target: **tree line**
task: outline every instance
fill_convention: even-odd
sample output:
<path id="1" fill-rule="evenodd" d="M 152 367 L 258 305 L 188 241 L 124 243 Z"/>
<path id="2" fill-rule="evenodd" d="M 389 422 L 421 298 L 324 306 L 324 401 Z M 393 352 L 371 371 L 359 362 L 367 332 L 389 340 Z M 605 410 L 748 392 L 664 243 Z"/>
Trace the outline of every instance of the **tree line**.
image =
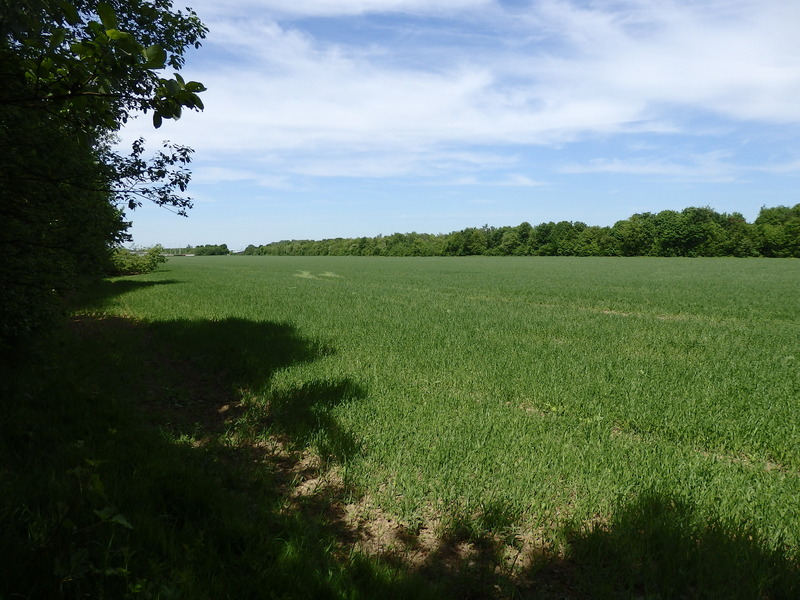
<path id="1" fill-rule="evenodd" d="M 286 240 L 259 246 L 249 245 L 243 253 L 249 255 L 304 256 L 460 256 L 478 255 L 499 256 L 650 256 L 675 257 L 800 257 L 800 204 L 793 206 L 763 207 L 753 223 L 748 223 L 740 213 L 720 213 L 709 207 L 689 207 L 681 211 L 665 210 L 658 213 L 638 213 L 609 227 L 591 226 L 579 221 L 547 222 L 534 226 L 526 221 L 517 226 L 468 228 L 446 234 L 395 233 L 387 236 L 315 240 Z"/>
<path id="2" fill-rule="evenodd" d="M 227 244 L 206 244 L 194 246 L 190 245 L 185 247 L 171 248 L 163 248 L 163 254 L 168 255 L 193 255 L 197 256 L 218 255 L 225 255 L 232 254 L 227 245 Z"/>

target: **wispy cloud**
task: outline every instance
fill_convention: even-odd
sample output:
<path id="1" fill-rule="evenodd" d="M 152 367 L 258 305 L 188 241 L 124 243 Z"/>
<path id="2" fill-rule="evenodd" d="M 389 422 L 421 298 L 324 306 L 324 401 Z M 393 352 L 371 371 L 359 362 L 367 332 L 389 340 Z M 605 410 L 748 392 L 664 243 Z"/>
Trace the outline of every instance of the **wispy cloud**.
<path id="1" fill-rule="evenodd" d="M 680 159 L 668 157 L 604 158 L 594 158 L 585 163 L 569 165 L 560 168 L 561 173 L 574 174 L 603 173 L 632 175 L 674 179 L 688 181 L 719 182 L 732 182 L 747 169 L 728 161 L 730 155 L 726 152 L 711 152 L 703 154 L 686 156 Z"/>
<path id="2" fill-rule="evenodd" d="M 196 148 L 192 194 L 209 197 L 226 186 L 237 189 L 236 197 L 279 206 L 288 195 L 299 202 L 326 201 L 337 208 L 320 220 L 320 228 L 330 226 L 335 214 L 353 224 L 367 212 L 347 213 L 348 186 L 378 179 L 431 189 L 432 201 L 419 199 L 422 213 L 441 217 L 430 229 L 449 230 L 492 215 L 460 210 L 476 196 L 489 197 L 500 213 L 520 222 L 533 210 L 562 210 L 570 185 L 576 198 L 594 198 L 600 181 L 610 189 L 627 189 L 619 180 L 654 183 L 741 184 L 757 178 L 795 176 L 799 172 L 796 140 L 800 132 L 800 2 L 769 0 L 542 0 L 524 3 L 495 0 L 236 0 L 229 2 L 201 0 L 193 5 L 211 30 L 204 48 L 190 55 L 185 75 L 207 84 L 204 114 L 189 113 L 155 133 L 146 117 L 130 124 L 122 136 L 172 139 Z M 397 224 L 388 208 L 374 209 L 374 232 Z M 540 218 L 592 219 L 573 211 Z M 613 218 L 627 217 L 628 206 L 618 208 Z M 383 203 L 393 203 L 387 184 Z M 422 218 L 408 225 L 423 231 Z M 717 197 L 730 198 L 729 187 Z"/>
<path id="3" fill-rule="evenodd" d="M 586 5 L 544 0 L 522 13 L 504 13 L 498 5 L 470 0 L 433 3 L 414 0 L 310 1 L 292 3 L 292 11 L 300 15 L 340 15 L 366 12 L 425 11 L 430 4 L 458 21 L 458 8 L 483 8 L 494 22 L 506 18 L 518 46 L 509 51 L 509 40 L 500 36 L 468 61 L 458 59 L 465 49 L 456 47 L 429 48 L 431 60 L 424 68 L 402 68 L 375 55 L 374 48 L 383 47 L 382 55 L 413 51 L 367 36 L 361 48 L 333 43 L 302 29 L 302 22 L 285 25 L 272 16 L 282 2 L 254 2 L 251 6 L 268 12 L 245 19 L 222 18 L 213 24 L 209 45 L 213 51 L 236 61 L 236 68 L 220 69 L 218 63 L 205 63 L 208 71 L 196 73 L 210 88 L 205 98 L 208 109 L 194 132 L 181 128 L 193 144 L 220 151 L 269 152 L 289 148 L 315 149 L 342 145 L 359 150 L 403 150 L 423 146 L 470 144 L 550 144 L 576 140 L 586 135 L 634 132 L 687 133 L 679 109 L 706 111 L 728 118 L 800 123 L 800 39 L 792 26 L 800 21 L 800 4 L 783 2 L 598 2 Z"/>
<path id="4" fill-rule="evenodd" d="M 535 180 L 525 175 L 517 174 L 509 174 L 500 177 L 488 178 L 483 178 L 471 175 L 455 179 L 448 185 L 469 186 L 509 187 L 514 187 L 531 188 L 546 185 L 546 183 Z"/>
<path id="5" fill-rule="evenodd" d="M 670 114 L 678 106 L 703 110 L 734 118 L 796 123 L 800 118 L 800 106 L 795 100 L 800 90 L 800 72 L 797 58 L 800 53 L 800 41 L 794 32 L 794 24 L 800 21 L 800 4 L 784 2 L 717 1 L 697 2 L 653 2 L 642 0 L 629 2 L 599 2 L 585 8 L 565 2 L 547 2 L 537 16 L 541 26 L 563 41 L 563 48 L 550 58 L 545 69 L 531 72 L 550 83 L 550 89 L 573 92 L 577 96 L 618 102 L 625 97 L 640 117 L 675 120 Z"/>
<path id="6" fill-rule="evenodd" d="M 800 175 L 800 158 L 789 162 L 779 163 L 752 169 L 768 173 L 779 174 L 787 174 L 789 175 L 796 174 Z"/>
<path id="7" fill-rule="evenodd" d="M 211 185 L 246 182 L 254 183 L 258 186 L 275 189 L 293 189 L 293 185 L 289 183 L 285 176 L 265 176 L 262 171 L 256 168 L 250 169 L 210 166 L 201 162 L 201 168 L 195 170 L 192 179 L 193 184 Z"/>
<path id="8" fill-rule="evenodd" d="M 241 0 L 235 3 L 227 2 L 223 3 L 212 0 L 199 0 L 194 3 L 194 7 L 202 14 L 211 15 L 223 14 L 228 15 L 257 14 L 266 12 L 273 15 L 300 17 L 336 17 L 369 14 L 402 13 L 425 14 L 448 14 L 454 11 L 488 6 L 492 4 L 492 0 L 343 0 L 296 0 L 289 2 L 282 0 Z"/>

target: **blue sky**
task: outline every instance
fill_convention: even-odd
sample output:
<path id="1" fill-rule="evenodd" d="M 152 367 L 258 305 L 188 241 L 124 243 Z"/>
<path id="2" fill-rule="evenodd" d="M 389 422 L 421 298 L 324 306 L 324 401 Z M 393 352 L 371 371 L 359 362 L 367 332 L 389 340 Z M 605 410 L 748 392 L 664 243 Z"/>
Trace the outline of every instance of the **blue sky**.
<path id="1" fill-rule="evenodd" d="M 135 244 L 177 246 L 226 242 L 233 250 L 278 240 L 371 236 L 401 232 L 441 233 L 486 224 L 497 226 L 567 220 L 605 226 L 639 212 L 708 205 L 722 212 L 739 211 L 752 222 L 761 207 L 800 203 L 800 2 L 785 0 L 297 0 L 198 0 L 191 4 L 211 31 L 201 50 L 190 52 L 183 76 L 206 83 L 205 110 L 153 131 L 149 118 L 136 119 L 122 132 L 125 141 L 143 134 L 153 146 L 165 138 L 195 148 L 190 191 L 196 205 L 186 220 L 151 205 L 129 214 Z"/>

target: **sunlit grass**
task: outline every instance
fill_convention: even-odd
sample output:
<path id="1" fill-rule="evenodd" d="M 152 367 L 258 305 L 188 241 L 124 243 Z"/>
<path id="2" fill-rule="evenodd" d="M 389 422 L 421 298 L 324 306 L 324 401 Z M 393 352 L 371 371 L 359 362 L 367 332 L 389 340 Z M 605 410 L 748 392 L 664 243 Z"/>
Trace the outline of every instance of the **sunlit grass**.
<path id="1" fill-rule="evenodd" d="M 303 405 L 296 392 L 308 385 L 348 386 L 333 404 L 300 410 L 306 422 L 299 440 L 346 467 L 348 482 L 411 525 L 441 515 L 465 515 L 488 525 L 549 528 L 558 523 L 581 522 L 610 514 L 617 504 L 651 490 L 679 497 L 703 515 L 752 525 L 770 544 L 800 548 L 800 341 L 800 262 L 720 259 L 580 259 L 548 258 L 393 259 L 222 257 L 171 259 L 164 270 L 147 278 L 173 282 L 123 293 L 102 310 L 149 321 L 238 319 L 291 324 L 301 335 L 327 349 L 318 360 L 287 365 L 250 393 L 252 410 L 283 410 L 281 424 L 264 420 L 264 429 L 291 426 L 292 401 Z"/>

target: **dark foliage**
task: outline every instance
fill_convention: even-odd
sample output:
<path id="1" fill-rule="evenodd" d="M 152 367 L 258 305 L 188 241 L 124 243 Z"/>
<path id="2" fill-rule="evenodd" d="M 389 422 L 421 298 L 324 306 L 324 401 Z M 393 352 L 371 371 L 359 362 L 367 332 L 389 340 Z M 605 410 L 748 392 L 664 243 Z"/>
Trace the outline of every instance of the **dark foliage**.
<path id="1" fill-rule="evenodd" d="M 81 284 L 107 272 L 112 249 L 127 239 L 125 212 L 148 200 L 184 215 L 192 202 L 182 195 L 188 183 L 191 149 L 169 144 L 147 160 L 142 139 L 135 142 L 129 157 L 113 151 L 114 133 L 137 111 L 152 112 L 156 126 L 164 118 L 179 118 L 182 107 L 200 109 L 203 85 L 180 78 L 166 79 L 158 74 L 164 67 L 181 68 L 186 48 L 197 46 L 207 31 L 194 13 L 173 13 L 167 1 L 25 0 L 18 2 L 0 1 L 0 239 L 0 348 L 9 346 L 58 314 L 62 298 Z"/>

